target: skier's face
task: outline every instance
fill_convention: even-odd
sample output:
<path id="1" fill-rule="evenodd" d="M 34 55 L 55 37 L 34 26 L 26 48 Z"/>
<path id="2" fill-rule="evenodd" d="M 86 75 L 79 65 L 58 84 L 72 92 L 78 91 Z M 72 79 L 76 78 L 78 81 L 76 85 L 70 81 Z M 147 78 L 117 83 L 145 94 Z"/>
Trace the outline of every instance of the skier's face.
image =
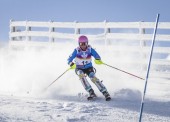
<path id="1" fill-rule="evenodd" d="M 88 43 L 86 42 L 80 42 L 79 45 L 82 50 L 86 50 L 88 45 Z"/>

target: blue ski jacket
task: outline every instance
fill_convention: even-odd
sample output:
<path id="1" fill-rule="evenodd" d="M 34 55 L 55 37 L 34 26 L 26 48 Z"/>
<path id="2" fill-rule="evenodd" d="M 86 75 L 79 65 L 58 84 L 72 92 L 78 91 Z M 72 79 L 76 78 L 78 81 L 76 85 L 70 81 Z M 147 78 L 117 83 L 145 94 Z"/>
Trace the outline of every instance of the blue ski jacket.
<path id="1" fill-rule="evenodd" d="M 101 59 L 101 58 L 97 52 L 89 45 L 85 51 L 84 51 L 79 47 L 75 48 L 73 52 L 69 57 L 68 60 L 68 64 L 70 64 L 74 59 L 76 66 L 76 68 L 81 69 L 86 69 L 90 67 L 92 67 L 92 56 L 96 59 L 102 60 Z"/>

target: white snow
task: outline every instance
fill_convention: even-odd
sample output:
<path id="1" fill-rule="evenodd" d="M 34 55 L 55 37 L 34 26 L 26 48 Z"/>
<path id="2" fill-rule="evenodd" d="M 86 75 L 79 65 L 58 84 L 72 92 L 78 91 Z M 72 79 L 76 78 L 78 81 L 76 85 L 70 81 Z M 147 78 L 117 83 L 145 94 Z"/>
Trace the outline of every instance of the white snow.
<path id="1" fill-rule="evenodd" d="M 25 121 L 38 122 L 54 122 L 58 121 L 65 122 L 91 122 L 95 121 L 104 122 L 137 122 L 139 118 L 139 112 L 144 85 L 144 81 L 141 80 L 128 75 L 110 68 L 103 65 L 94 65 L 97 70 L 97 75 L 99 79 L 103 80 L 104 85 L 106 86 L 111 95 L 112 100 L 108 102 L 105 101 L 103 96 L 98 90 L 95 85 L 91 83 L 89 79 L 88 80 L 93 87 L 98 97 L 95 101 L 87 101 L 86 96 L 87 94 L 75 73 L 74 70 L 70 70 L 52 85 L 47 91 L 43 91 L 46 87 L 68 68 L 67 59 L 77 45 L 76 43 L 67 43 L 63 44 L 59 44 L 51 48 L 48 47 L 44 49 L 34 48 L 22 50 L 14 50 L 3 48 L 0 49 L 0 121 L 5 122 L 21 122 Z M 143 122 L 170 122 L 170 94 L 169 90 L 170 86 L 169 79 L 149 79 L 144 108 L 143 118 Z M 104 62 L 135 74 L 141 77 L 145 78 L 145 72 L 140 71 L 136 66 L 123 67 L 122 63 L 118 64 L 114 62 L 115 57 L 121 60 L 134 60 L 132 58 L 122 54 L 115 54 L 110 47 L 110 48 L 92 44 L 100 54 Z"/>

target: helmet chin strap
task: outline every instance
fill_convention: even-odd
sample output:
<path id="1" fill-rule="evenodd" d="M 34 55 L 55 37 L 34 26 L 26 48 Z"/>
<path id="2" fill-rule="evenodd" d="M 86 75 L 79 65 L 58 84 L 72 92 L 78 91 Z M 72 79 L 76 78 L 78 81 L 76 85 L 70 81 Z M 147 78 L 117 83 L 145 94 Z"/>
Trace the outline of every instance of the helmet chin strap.
<path id="1" fill-rule="evenodd" d="M 79 46 L 84 52 L 87 48 L 87 45 L 85 49 L 84 50 L 81 46 Z"/>

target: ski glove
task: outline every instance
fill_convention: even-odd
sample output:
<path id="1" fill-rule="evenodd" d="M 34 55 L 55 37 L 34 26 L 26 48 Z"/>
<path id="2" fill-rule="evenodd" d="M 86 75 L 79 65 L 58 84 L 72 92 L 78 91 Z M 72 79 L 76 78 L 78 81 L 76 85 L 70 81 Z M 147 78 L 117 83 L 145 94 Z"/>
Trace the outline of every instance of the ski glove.
<path id="1" fill-rule="evenodd" d="M 95 59 L 94 62 L 99 65 L 104 63 L 99 59 Z"/>
<path id="2" fill-rule="evenodd" d="M 76 64 L 72 62 L 70 64 L 71 69 L 75 69 L 76 68 Z"/>

